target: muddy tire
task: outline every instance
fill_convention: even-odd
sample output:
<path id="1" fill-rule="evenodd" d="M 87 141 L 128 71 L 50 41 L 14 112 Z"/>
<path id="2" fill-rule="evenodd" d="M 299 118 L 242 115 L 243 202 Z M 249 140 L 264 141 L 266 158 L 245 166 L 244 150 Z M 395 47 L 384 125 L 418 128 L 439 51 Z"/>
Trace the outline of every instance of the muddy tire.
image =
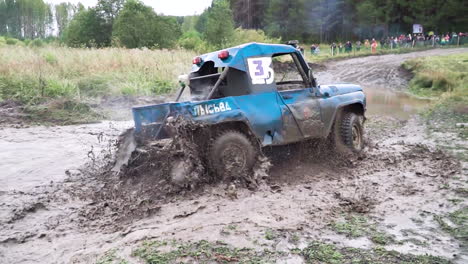
<path id="1" fill-rule="evenodd" d="M 341 116 L 341 120 L 334 125 L 336 125 L 335 138 L 336 143 L 335 145 L 338 151 L 346 153 L 346 152 L 359 153 L 363 150 L 364 146 L 364 137 L 363 116 L 352 112 L 343 112 Z"/>
<path id="2" fill-rule="evenodd" d="M 227 130 L 219 134 L 213 141 L 208 152 L 208 164 L 211 170 L 215 175 L 217 179 L 228 181 L 245 176 L 248 173 L 250 173 L 256 160 L 257 154 L 256 148 L 246 135 L 240 132 L 231 130 Z"/>

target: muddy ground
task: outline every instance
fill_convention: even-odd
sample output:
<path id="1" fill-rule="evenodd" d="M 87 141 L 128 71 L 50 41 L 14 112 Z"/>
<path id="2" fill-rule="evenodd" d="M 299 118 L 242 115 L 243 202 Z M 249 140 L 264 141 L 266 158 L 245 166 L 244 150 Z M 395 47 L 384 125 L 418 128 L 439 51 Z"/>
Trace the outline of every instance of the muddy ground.
<path id="1" fill-rule="evenodd" d="M 271 252 L 268 261 L 281 263 L 326 262 L 329 258 L 315 259 L 298 251 L 311 250 L 310 243 L 314 241 L 331 244 L 339 248 L 356 248 L 364 251 L 395 250 L 403 254 L 433 255 L 458 263 L 466 263 L 468 259 L 466 239 L 448 215 L 467 207 L 468 167 L 465 161 L 456 159 L 438 147 L 439 138 L 449 138 L 459 146 L 468 147 L 455 133 L 433 133 L 429 136 L 423 121 L 416 113 L 428 105 L 427 101 L 413 98 L 401 93 L 407 85 L 408 73 L 401 71 L 399 65 L 406 59 L 425 56 L 468 52 L 468 49 L 443 49 L 396 55 L 387 55 L 352 59 L 327 63 L 316 76 L 321 84 L 344 81 L 361 84 L 368 96 L 369 111 L 366 134 L 369 141 L 364 155 L 356 157 L 340 157 L 315 142 L 266 150 L 272 163 L 268 177 L 256 188 L 232 188 L 219 182 L 195 187 L 191 190 L 168 187 L 161 171 L 170 161 L 163 151 L 164 145 L 154 146 L 161 158 L 145 169 L 144 178 L 135 173 L 124 175 L 110 172 L 102 173 L 102 169 L 111 167 L 107 162 L 115 152 L 118 135 L 131 126 L 131 121 L 108 121 L 96 124 L 46 127 L 42 126 L 22 127 L 4 124 L 0 129 L 0 263 L 110 263 L 124 259 L 131 263 L 141 263 L 142 254 L 136 253 L 145 240 L 171 241 L 175 239 L 181 243 L 202 241 L 222 241 L 235 248 L 251 247 L 254 252 Z M 239 262 L 237 258 L 218 254 L 215 260 Z M 124 115 L 116 102 L 114 109 L 119 120 Z"/>

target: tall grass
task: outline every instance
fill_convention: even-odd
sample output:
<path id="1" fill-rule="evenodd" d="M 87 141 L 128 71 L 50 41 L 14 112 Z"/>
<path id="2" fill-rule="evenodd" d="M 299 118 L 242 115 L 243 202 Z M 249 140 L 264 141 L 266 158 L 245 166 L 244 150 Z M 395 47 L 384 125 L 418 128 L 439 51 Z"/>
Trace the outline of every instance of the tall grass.
<path id="1" fill-rule="evenodd" d="M 176 77 L 189 71 L 194 53 L 184 50 L 161 50 L 108 48 L 104 49 L 78 49 L 52 46 L 40 47 L 29 47 L 6 45 L 0 47 L 0 100 L 11 99 L 26 102 L 37 102 L 49 98 L 61 97 L 74 98 L 93 97 L 107 95 L 150 95 L 170 92 L 176 85 Z"/>

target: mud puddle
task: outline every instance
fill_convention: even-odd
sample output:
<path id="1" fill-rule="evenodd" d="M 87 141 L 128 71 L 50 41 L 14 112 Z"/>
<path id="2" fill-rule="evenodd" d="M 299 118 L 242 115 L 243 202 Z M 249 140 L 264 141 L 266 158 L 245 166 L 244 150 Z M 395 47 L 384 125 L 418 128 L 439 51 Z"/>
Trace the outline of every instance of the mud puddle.
<path id="1" fill-rule="evenodd" d="M 67 176 L 66 171 L 77 169 L 89 159 L 97 159 L 97 154 L 101 152 L 104 148 L 108 148 L 109 140 L 118 136 L 124 129 L 133 126 L 132 122 L 110 122 L 108 121 L 97 124 L 83 125 L 45 127 L 39 126 L 20 129 L 12 128 L 0 128 L 0 172 L 0 180 L 3 184 L 0 187 L 0 191 L 25 191 L 54 182 L 63 181 Z"/>
<path id="2" fill-rule="evenodd" d="M 384 117 L 371 115 L 367 124 L 368 146 L 364 156 L 340 159 L 327 150 L 317 151 L 318 146 L 286 147 L 274 161 L 268 182 L 253 190 L 242 188 L 231 189 L 225 184 L 209 184 L 192 192 L 177 192 L 169 198 L 157 196 L 162 193 L 150 186 L 159 186 L 153 177 L 139 178 L 137 173 L 132 177 L 124 179 L 114 174 L 89 174 L 83 173 L 101 167 L 100 161 L 111 152 L 110 147 L 117 137 L 131 122 L 105 122 L 101 124 L 50 128 L 40 127 L 20 129 L 6 128 L 0 130 L 0 146 L 9 150 L 1 153 L 0 162 L 1 181 L 7 183 L 0 188 L 0 258 L 8 263 L 95 263 L 107 252 L 117 250 L 116 254 L 132 263 L 141 263 L 131 254 L 143 241 L 149 239 L 165 240 L 169 239 L 223 241 L 239 248 L 248 247 L 263 250 L 276 250 L 290 247 L 284 240 L 296 235 L 304 246 L 312 240 L 324 240 L 334 243 L 366 248 L 377 246 L 367 233 L 355 239 L 336 232 L 333 223 L 351 215 L 364 216 L 380 231 L 393 236 L 399 243 L 387 243 L 384 248 L 419 254 L 427 253 L 446 257 L 462 264 L 468 255 L 461 247 L 460 241 L 452 239 L 433 218 L 466 206 L 466 201 L 456 195 L 453 188 L 466 188 L 466 176 L 461 171 L 457 161 L 436 149 L 433 139 L 426 138 L 424 124 L 409 116 L 420 108 L 419 102 L 407 101 L 403 98 L 377 89 L 399 90 L 399 86 L 390 84 L 406 81 L 398 73 L 399 62 L 410 56 L 427 56 L 437 51 L 413 55 L 379 56 L 378 74 L 374 72 L 368 84 L 369 67 L 376 64 L 377 57 L 362 58 L 332 63 L 326 68 L 332 75 L 328 82 L 341 81 L 357 82 L 363 86 L 369 97 L 369 111 Z M 341 65 L 350 66 L 353 74 L 340 74 Z M 160 167 L 156 160 L 153 167 L 144 168 L 144 173 Z M 456 204 L 444 202 L 448 199 L 458 199 L 463 201 Z M 454 51 L 441 49 L 438 54 Z M 121 215 L 134 216 L 121 220 Z M 293 256 L 300 264 L 303 259 Z M 126 192 L 112 192 L 112 188 Z"/>
<path id="3" fill-rule="evenodd" d="M 417 98 L 406 93 L 398 91 L 386 90 L 374 87 L 365 87 L 363 88 L 368 104 L 367 114 L 370 116 L 385 116 L 394 117 L 403 120 L 408 120 L 410 117 L 423 111 L 429 106 L 431 100 Z"/>

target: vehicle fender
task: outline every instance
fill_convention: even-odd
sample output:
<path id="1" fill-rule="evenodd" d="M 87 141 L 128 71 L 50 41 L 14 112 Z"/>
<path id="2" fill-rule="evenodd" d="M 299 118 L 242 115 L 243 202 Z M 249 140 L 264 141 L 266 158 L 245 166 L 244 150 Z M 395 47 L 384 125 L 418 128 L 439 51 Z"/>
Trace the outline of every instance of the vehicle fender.
<path id="1" fill-rule="evenodd" d="M 262 135 L 257 135 L 254 130 L 247 116 L 242 110 L 238 109 L 233 109 L 233 110 L 225 112 L 209 115 L 194 118 L 194 120 L 202 123 L 209 126 L 215 126 L 219 128 L 224 127 L 230 129 L 238 129 L 243 132 L 245 132 L 251 136 L 253 136 L 258 140 L 264 136 Z M 245 127 L 239 127 L 241 123 Z M 247 129 L 247 131 L 244 130 Z"/>
<path id="2" fill-rule="evenodd" d="M 348 100 L 343 102 L 338 103 L 334 109 L 331 116 L 329 118 L 325 124 L 326 135 L 328 135 L 329 134 L 336 119 L 338 114 L 340 113 L 340 111 L 348 106 L 357 104 L 361 106 L 363 109 L 364 114 L 366 110 L 365 105 L 365 101 L 359 98 L 355 98 L 357 99 Z"/>

